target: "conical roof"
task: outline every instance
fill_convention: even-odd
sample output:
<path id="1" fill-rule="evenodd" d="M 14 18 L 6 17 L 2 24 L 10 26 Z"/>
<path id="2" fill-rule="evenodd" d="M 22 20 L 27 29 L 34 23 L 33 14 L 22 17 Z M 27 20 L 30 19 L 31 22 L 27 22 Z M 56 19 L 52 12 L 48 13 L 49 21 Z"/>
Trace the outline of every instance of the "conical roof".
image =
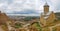
<path id="1" fill-rule="evenodd" d="M 46 2 L 44 6 L 45 8 L 46 6 L 49 7 L 49 6 L 47 2 Z"/>

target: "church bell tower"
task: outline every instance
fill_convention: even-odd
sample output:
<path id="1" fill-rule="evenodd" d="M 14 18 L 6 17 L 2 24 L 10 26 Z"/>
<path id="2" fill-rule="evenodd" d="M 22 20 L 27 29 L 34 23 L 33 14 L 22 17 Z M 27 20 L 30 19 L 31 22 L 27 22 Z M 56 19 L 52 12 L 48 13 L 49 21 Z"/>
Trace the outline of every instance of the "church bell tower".
<path id="1" fill-rule="evenodd" d="M 49 12 L 49 4 L 48 6 L 47 1 L 44 6 L 44 12 L 45 14 Z"/>

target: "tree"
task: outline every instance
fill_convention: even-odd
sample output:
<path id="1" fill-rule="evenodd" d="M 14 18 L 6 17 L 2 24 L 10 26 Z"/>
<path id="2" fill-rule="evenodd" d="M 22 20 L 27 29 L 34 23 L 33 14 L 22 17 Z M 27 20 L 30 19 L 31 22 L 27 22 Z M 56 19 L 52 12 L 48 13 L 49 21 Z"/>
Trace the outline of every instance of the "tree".
<path id="1" fill-rule="evenodd" d="M 14 25 L 15 28 L 19 28 L 23 26 L 19 23 L 15 23 L 15 27 Z"/>

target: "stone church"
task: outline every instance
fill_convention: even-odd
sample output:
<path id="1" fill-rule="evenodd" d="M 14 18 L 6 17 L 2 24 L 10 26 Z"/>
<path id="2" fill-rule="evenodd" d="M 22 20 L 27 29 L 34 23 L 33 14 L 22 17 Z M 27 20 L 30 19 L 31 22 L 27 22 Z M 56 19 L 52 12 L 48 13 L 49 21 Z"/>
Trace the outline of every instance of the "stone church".
<path id="1" fill-rule="evenodd" d="M 53 22 L 54 22 L 55 18 L 56 20 L 55 16 L 55 13 L 53 11 L 49 11 L 49 5 L 46 3 L 44 6 L 44 13 L 41 13 L 40 20 L 41 25 L 44 26 L 48 25 Z"/>
<path id="2" fill-rule="evenodd" d="M 50 6 L 46 2 L 45 5 L 43 7 L 44 7 L 44 12 L 43 13 L 42 12 L 40 17 L 40 24 L 42 28 L 42 31 L 53 31 L 54 29 L 55 31 L 59 31 L 60 30 L 60 28 L 57 28 L 57 27 L 60 27 L 60 21 L 57 19 L 56 14 L 53 11 L 49 11 L 49 8 Z M 57 24 L 58 24 L 58 25 Z M 56 29 L 55 29 L 56 28 Z M 59 29 L 59 30 L 58 30 Z"/>

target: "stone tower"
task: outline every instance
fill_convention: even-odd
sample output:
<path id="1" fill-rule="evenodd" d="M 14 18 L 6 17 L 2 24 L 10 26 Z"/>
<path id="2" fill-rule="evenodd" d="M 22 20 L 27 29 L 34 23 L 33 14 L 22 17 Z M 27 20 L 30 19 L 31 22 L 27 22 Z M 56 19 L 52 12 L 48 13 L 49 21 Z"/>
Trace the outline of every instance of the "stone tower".
<path id="1" fill-rule="evenodd" d="M 49 12 L 49 4 L 48 6 L 47 1 L 44 6 L 44 12 L 45 14 Z"/>

